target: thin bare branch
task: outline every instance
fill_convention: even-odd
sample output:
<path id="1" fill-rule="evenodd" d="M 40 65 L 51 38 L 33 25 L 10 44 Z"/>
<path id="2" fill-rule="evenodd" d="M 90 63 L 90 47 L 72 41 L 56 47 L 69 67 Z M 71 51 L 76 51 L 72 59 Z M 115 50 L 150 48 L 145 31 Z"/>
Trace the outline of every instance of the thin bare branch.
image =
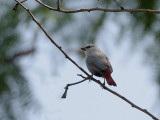
<path id="1" fill-rule="evenodd" d="M 16 4 L 12 10 L 13 11 L 17 11 L 18 7 L 19 4 L 17 2 Z M 20 2 L 22 3 L 26 1 L 28 0 L 24 0 L 22 1 Z"/>
<path id="2" fill-rule="evenodd" d="M 84 75 L 78 74 L 76 75 L 79 76 L 83 78 L 87 78 L 83 76 Z"/>
<path id="3" fill-rule="evenodd" d="M 113 1 L 123 10 L 124 8 L 125 7 L 121 6 L 121 4 L 116 0 Z"/>
<path id="4" fill-rule="evenodd" d="M 24 51 L 19 52 L 14 54 L 14 55 L 9 58 L 9 61 L 12 61 L 16 59 L 17 58 L 28 55 L 34 52 L 35 52 L 35 48 L 34 48 Z"/>
<path id="5" fill-rule="evenodd" d="M 145 113 L 151 117 L 155 120 L 159 120 L 158 118 L 153 115 L 145 109 L 143 109 L 140 107 L 136 105 L 130 101 L 126 98 L 114 91 L 110 89 L 103 84 L 98 80 L 97 80 L 91 76 L 82 68 L 72 59 L 65 53 L 61 47 L 61 46 L 58 45 L 49 35 L 43 27 L 36 19 L 33 15 L 28 8 L 27 8 L 21 3 L 17 0 L 14 0 L 23 7 L 28 13 L 32 18 L 33 21 L 36 22 L 36 23 L 41 29 L 45 34 L 51 42 L 52 43 L 62 52 L 65 57 L 69 60 L 76 66 L 84 73 L 88 76 L 85 78 L 90 79 L 98 84 L 106 90 L 110 92 L 120 98 L 125 101 L 133 107 Z M 67 95 L 67 92 L 66 93 Z"/>
<path id="6" fill-rule="evenodd" d="M 57 0 L 57 4 L 56 2 L 57 6 L 57 10 L 60 10 L 59 0 Z"/>
<path id="7" fill-rule="evenodd" d="M 76 85 L 81 83 L 87 80 L 89 80 L 89 78 L 87 77 L 82 80 L 74 83 L 67 84 L 65 88 L 65 91 L 61 98 L 66 98 L 68 89 L 70 85 L 71 86 Z"/>
<path id="8" fill-rule="evenodd" d="M 154 115 L 147 111 L 147 109 L 144 109 L 138 106 L 123 96 L 112 90 L 107 87 L 102 83 L 100 81 L 93 78 L 89 78 L 98 84 L 103 88 L 105 89 L 103 90 L 106 90 L 110 92 L 120 98 L 125 101 L 132 106 L 132 107 L 137 109 L 145 113 L 151 117 L 154 119 L 152 120 L 158 120 L 160 119 L 154 116 Z"/>
<path id="9" fill-rule="evenodd" d="M 28 8 L 27 8 L 21 3 L 17 0 L 14 0 L 17 2 L 27 11 L 32 18 L 32 20 L 36 22 L 37 24 L 42 30 L 48 38 L 52 44 L 53 44 L 62 52 L 64 56 L 68 59 L 76 66 L 83 72 L 88 76 L 91 76 L 83 69 L 74 61 L 65 53 L 61 46 L 60 46 L 51 38 L 43 27 L 36 19 L 33 15 Z"/>
<path id="10" fill-rule="evenodd" d="M 39 0 L 35 0 L 43 6 L 50 10 L 51 10 L 64 13 L 71 13 L 86 12 L 96 11 L 111 12 L 128 12 L 132 13 L 137 12 L 142 12 L 155 13 L 159 14 L 160 12 L 160 10 L 156 10 L 146 9 L 110 9 L 98 8 L 100 7 L 86 9 L 72 10 L 63 10 L 62 8 L 59 10 L 56 9 L 58 8 L 54 8 L 49 6 L 45 4 Z"/>

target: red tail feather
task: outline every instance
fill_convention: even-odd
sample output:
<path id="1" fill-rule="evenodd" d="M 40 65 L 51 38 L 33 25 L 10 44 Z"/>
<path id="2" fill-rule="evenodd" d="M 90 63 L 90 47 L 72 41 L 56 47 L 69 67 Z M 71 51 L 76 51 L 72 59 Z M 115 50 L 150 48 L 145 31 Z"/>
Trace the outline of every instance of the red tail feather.
<path id="1" fill-rule="evenodd" d="M 117 86 L 113 79 L 112 80 L 111 73 L 110 74 L 109 69 L 107 69 L 104 74 L 104 77 L 109 85 Z"/>

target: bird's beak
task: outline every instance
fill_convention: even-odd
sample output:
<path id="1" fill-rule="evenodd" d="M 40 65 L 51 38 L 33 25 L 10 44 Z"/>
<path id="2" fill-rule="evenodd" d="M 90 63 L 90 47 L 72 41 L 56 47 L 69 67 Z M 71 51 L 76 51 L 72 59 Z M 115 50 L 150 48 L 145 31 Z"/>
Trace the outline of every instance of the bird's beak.
<path id="1" fill-rule="evenodd" d="M 85 51 L 87 49 L 85 48 L 81 48 L 81 50 Z"/>

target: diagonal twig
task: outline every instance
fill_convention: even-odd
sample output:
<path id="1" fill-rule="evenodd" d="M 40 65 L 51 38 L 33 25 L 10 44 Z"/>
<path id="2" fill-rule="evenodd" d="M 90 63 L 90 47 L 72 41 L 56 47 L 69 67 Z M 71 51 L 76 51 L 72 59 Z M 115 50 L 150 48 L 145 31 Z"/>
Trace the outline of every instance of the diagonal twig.
<path id="1" fill-rule="evenodd" d="M 145 114 L 149 115 L 150 117 L 152 117 L 153 120 L 159 120 L 158 118 L 154 116 L 154 115 L 147 111 L 147 109 L 144 109 L 135 104 L 123 96 L 112 90 L 107 87 L 102 83 L 99 80 L 96 80 L 94 78 L 89 78 L 101 86 L 103 89 L 106 90 L 117 96 L 118 97 L 127 102 L 128 104 L 130 104 L 132 107 L 135 108 L 145 113 Z M 94 80 L 93 79 L 94 79 Z"/>
<path id="2" fill-rule="evenodd" d="M 113 1 L 122 9 L 120 10 L 124 10 L 124 8 L 125 7 L 121 6 L 121 4 L 116 0 Z"/>
<path id="3" fill-rule="evenodd" d="M 54 8 L 49 6 L 45 4 L 39 0 L 36 0 L 38 3 L 50 10 L 59 12 L 64 13 L 72 13 L 85 12 L 96 11 L 111 12 L 128 12 L 132 13 L 137 12 L 142 12 L 155 13 L 159 14 L 160 12 L 160 10 L 156 10 L 146 9 L 106 9 L 97 7 L 95 8 L 82 9 L 74 10 L 62 10 L 64 9 L 57 10 L 57 8 Z"/>
<path id="4" fill-rule="evenodd" d="M 29 14 L 32 18 L 33 21 L 36 22 L 36 23 L 41 29 L 48 38 L 52 44 L 53 44 L 62 52 L 64 56 L 68 59 L 76 66 L 83 72 L 88 76 L 91 76 L 83 69 L 73 60 L 65 53 L 61 46 L 60 46 L 51 38 L 43 27 L 36 19 L 33 15 L 28 8 L 27 8 L 21 3 L 17 0 L 14 0 L 21 5 Z"/>
<path id="5" fill-rule="evenodd" d="M 67 84 L 65 88 L 65 92 L 63 94 L 61 98 L 66 98 L 68 89 L 70 86 L 79 84 L 87 80 L 89 80 L 89 78 L 87 77 L 82 80 L 74 83 Z"/>
<path id="6" fill-rule="evenodd" d="M 57 3 L 57 10 L 60 10 L 59 0 L 57 0 L 56 5 Z"/>
<path id="7" fill-rule="evenodd" d="M 67 55 L 61 47 L 62 46 L 60 46 L 51 38 L 43 27 L 36 19 L 33 15 L 28 8 L 27 8 L 21 3 L 17 0 L 14 0 L 25 9 L 32 18 L 33 21 L 38 25 L 48 38 L 51 42 L 53 44 L 62 52 L 65 57 L 69 60 L 84 73 L 86 74 L 88 79 L 90 79 L 98 84 L 106 90 L 110 92 L 123 100 L 129 104 L 133 107 L 145 113 L 151 117 L 155 120 L 159 120 L 158 118 L 153 115 L 145 109 L 143 109 L 140 107 L 136 105 L 130 101 L 126 98 L 114 91 L 105 86 L 98 80 L 97 80 L 91 76 L 82 68 L 70 57 Z"/>
<path id="8" fill-rule="evenodd" d="M 12 10 L 13 11 L 17 11 L 18 7 L 19 4 L 17 2 L 16 4 Z M 28 0 L 24 0 L 22 1 L 20 2 L 22 3 L 26 1 Z"/>

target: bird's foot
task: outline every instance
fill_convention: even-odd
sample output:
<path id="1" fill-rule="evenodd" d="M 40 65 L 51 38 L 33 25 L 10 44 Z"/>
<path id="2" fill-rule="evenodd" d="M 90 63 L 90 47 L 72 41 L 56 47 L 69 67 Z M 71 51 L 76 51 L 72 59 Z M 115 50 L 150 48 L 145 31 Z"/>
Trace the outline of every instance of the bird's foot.
<path id="1" fill-rule="evenodd" d="M 103 84 L 102 89 L 104 89 L 103 86 L 105 86 L 105 78 Z"/>

